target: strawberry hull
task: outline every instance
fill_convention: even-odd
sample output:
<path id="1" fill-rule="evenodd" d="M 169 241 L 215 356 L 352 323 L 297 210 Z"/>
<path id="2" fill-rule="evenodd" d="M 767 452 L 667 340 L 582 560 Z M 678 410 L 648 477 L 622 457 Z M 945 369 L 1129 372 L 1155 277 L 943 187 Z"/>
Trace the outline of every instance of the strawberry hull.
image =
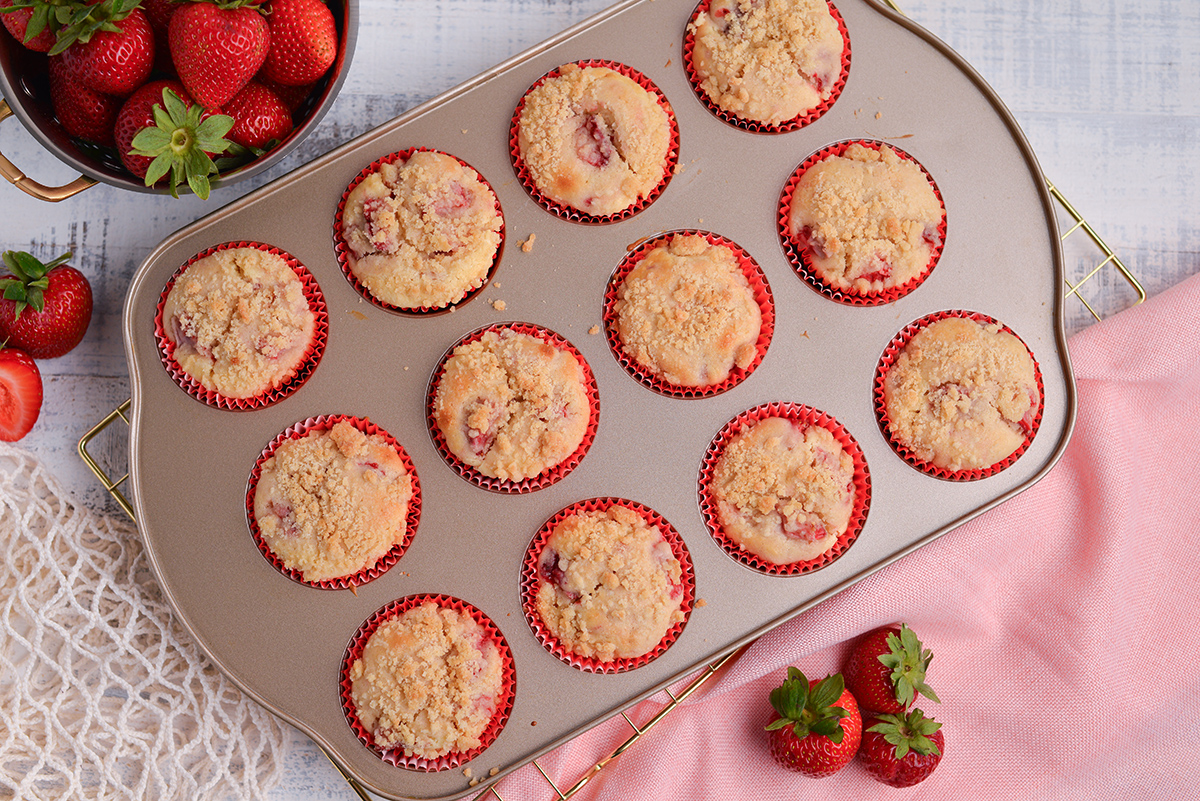
<path id="1" fill-rule="evenodd" d="M 5 31 L 0 31 L 0 90 L 12 113 L 30 133 L 51 155 L 81 173 L 81 180 L 66 187 L 46 187 L 25 181 L 17 186 L 42 200 L 60 200 L 96 182 L 143 193 L 160 194 L 170 193 L 165 183 L 151 188 L 124 168 L 114 147 L 99 146 L 72 136 L 61 124 L 51 103 L 47 59 L 45 54 L 28 49 Z M 296 112 L 294 129 L 279 145 L 255 161 L 212 180 L 214 189 L 252 177 L 272 167 L 298 146 L 319 124 L 332 105 L 348 72 L 356 44 L 359 16 L 359 0 L 340 0 L 331 4 L 338 35 L 338 53 L 332 68 L 313 86 L 311 92 Z M 36 179 L 41 171 L 36 163 L 16 164 L 22 172 Z M 185 184 L 179 191 L 189 191 Z"/>

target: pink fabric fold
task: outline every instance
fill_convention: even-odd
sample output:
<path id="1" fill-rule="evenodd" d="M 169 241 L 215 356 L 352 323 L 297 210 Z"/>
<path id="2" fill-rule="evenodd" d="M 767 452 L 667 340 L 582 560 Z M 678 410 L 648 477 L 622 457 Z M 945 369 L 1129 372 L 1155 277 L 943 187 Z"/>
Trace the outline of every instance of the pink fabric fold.
<path id="1" fill-rule="evenodd" d="M 801 799 L 805 798 L 1048 799 L 1180 799 L 1197 797 L 1195 776 L 1200 775 L 1200 507 L 1200 275 L 1077 334 L 1069 343 L 1079 400 L 1077 426 L 1062 460 L 1033 487 L 767 634 L 577 794 L 577 799 Z M 893 789 L 872 780 L 856 761 L 830 779 L 808 779 L 774 765 L 763 728 L 771 712 L 766 696 L 793 664 L 812 678 L 838 671 L 854 638 L 878 625 L 905 621 L 935 653 L 927 678 L 943 702 L 917 704 L 944 725 L 945 757 L 931 778 L 909 789 Z M 628 737 L 631 728 L 618 716 L 537 760 L 563 790 Z M 553 791 L 531 765 L 498 783 L 504 801 L 554 798 Z M 628 713 L 635 722 L 647 721 L 661 705 L 656 697 Z"/>

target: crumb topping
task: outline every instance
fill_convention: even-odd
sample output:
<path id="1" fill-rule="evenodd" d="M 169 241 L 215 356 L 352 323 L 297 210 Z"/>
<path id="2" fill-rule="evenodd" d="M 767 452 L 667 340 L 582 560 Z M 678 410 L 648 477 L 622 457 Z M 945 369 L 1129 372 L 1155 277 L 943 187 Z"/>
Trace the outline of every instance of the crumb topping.
<path id="1" fill-rule="evenodd" d="M 164 304 L 163 327 L 167 339 L 174 344 L 174 359 L 185 372 L 205 388 L 230 398 L 250 398 L 281 386 L 293 376 L 305 358 L 315 330 L 315 315 L 308 305 L 301 280 L 282 257 L 257 248 L 226 248 L 194 262 L 177 278 Z"/>
<path id="2" fill-rule="evenodd" d="M 435 393 L 434 417 L 450 451 L 460 460 L 495 479 L 518 481 L 533 477 L 567 459 L 583 441 L 590 415 L 585 373 L 574 354 L 537 337 L 508 329 L 486 331 L 481 339 L 458 346 L 445 365 Z"/>
<path id="3" fill-rule="evenodd" d="M 405 537 L 408 505 L 412 495 L 412 481 L 399 454 L 378 434 L 368 436 L 344 419 L 326 431 L 311 431 L 302 438 L 285 440 L 263 464 L 254 498 L 254 514 L 263 540 L 288 569 L 299 570 L 306 581 L 321 581 L 351 575 L 372 566 Z"/>
<path id="4" fill-rule="evenodd" d="M 724 534 L 741 548 L 775 565 L 811 560 L 831 549 L 848 527 L 855 497 L 853 460 L 829 430 L 821 426 L 798 424 L 780 417 L 768 417 L 734 435 L 715 464 L 711 480 L 711 490 Z"/>
<path id="5" fill-rule="evenodd" d="M 617 505 L 605 510 L 574 513 L 557 524 L 548 538 L 539 560 L 539 585 L 536 597 L 538 613 L 549 630 L 575 655 L 604 661 L 641 656 L 653 650 L 675 623 L 682 622 L 682 568 L 661 531 L 631 509 Z"/>
<path id="6" fill-rule="evenodd" d="M 400 308 L 439 308 L 456 301 L 485 281 L 501 241 L 502 220 L 493 192 L 476 172 L 445 153 L 418 150 L 405 161 L 381 164 L 378 170 L 364 178 L 348 196 L 342 219 L 350 269 L 361 284 L 378 300 Z"/>
<path id="7" fill-rule="evenodd" d="M 426 602 L 382 623 L 366 642 L 361 658 L 355 660 L 350 669 L 351 695 L 359 719 L 381 749 L 402 748 L 407 754 L 433 760 L 452 752 L 464 752 L 480 746 L 484 731 L 498 707 L 502 690 L 502 661 L 500 650 L 482 626 L 467 613 Z"/>
<path id="8" fill-rule="evenodd" d="M 903 158 L 885 144 L 878 149 L 854 143 L 841 156 L 828 157 L 807 169 L 799 180 L 792 198 L 789 221 L 791 238 L 808 252 L 812 267 L 824 282 L 835 288 L 863 293 L 901 286 L 924 272 L 940 239 L 939 229 L 945 212 L 924 172 L 913 161 Z"/>
<path id="9" fill-rule="evenodd" d="M 561 67 L 560 74 L 546 80 L 527 94 L 518 122 L 518 143 L 520 154 L 537 189 L 549 199 L 588 214 L 603 216 L 624 211 L 652 192 L 664 178 L 671 138 L 669 116 L 655 96 L 629 77 L 607 67 L 582 67 L 571 63 Z"/>
<path id="10" fill-rule="evenodd" d="M 708 11 L 699 13 L 689 27 L 694 36 L 693 62 L 702 92 L 719 108 L 744 119 L 775 125 L 800 117 L 827 100 L 831 95 L 841 71 L 841 59 L 845 43 L 825 0 L 713 0 Z"/>
<path id="11" fill-rule="evenodd" d="M 958 317 L 948 317 L 928 325 L 911 338 L 885 376 L 883 389 L 890 435 L 921 458 L 947 470 L 982 469 L 1004 460 L 1022 445 L 1029 436 L 1041 402 L 1033 360 L 1023 343 L 1014 335 L 997 327 Z"/>
<path id="12" fill-rule="evenodd" d="M 734 367 L 747 368 L 757 356 L 757 342 L 761 329 L 761 309 L 733 251 L 724 245 L 713 245 L 699 235 L 676 235 L 667 243 L 653 248 L 632 269 L 620 287 L 614 308 L 618 335 L 624 350 L 641 366 L 671 384 L 683 386 L 710 386 L 725 381 Z"/>

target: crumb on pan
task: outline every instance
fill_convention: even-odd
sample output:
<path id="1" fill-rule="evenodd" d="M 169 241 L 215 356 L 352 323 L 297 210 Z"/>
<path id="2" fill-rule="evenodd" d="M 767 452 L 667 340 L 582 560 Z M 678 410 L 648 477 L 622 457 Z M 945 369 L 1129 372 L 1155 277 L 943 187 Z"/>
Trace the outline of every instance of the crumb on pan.
<path id="1" fill-rule="evenodd" d="M 592 325 L 588 330 L 588 334 L 593 335 L 598 334 L 600 329 L 598 325 Z"/>
<path id="2" fill-rule="evenodd" d="M 497 311 L 504 311 L 506 308 L 506 304 L 504 300 L 499 300 L 499 299 L 492 302 L 493 308 Z"/>
<path id="3" fill-rule="evenodd" d="M 527 239 L 520 242 L 520 248 L 523 252 L 527 253 L 531 251 L 537 234 L 531 233 Z"/>

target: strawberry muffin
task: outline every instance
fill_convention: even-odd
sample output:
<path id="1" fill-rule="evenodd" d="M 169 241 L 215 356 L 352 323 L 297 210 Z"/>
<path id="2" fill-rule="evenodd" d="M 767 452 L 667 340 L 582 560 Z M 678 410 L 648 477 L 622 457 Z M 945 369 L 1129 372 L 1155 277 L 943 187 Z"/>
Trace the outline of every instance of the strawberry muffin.
<path id="1" fill-rule="evenodd" d="M 703 236 L 691 234 L 674 236 L 647 252 L 621 282 L 614 307 L 616 330 L 622 349 L 645 370 L 671 384 L 689 387 L 708 386 L 724 382 L 735 367 L 745 369 L 755 360 L 763 316 L 755 294 L 733 251 L 728 246 L 710 244 Z"/>
<path id="2" fill-rule="evenodd" d="M 986 469 L 1008 458 L 1028 441 L 1040 408 L 1041 397 L 1033 358 L 1021 339 L 993 323 L 984 323 L 964 317 L 949 316 L 925 325 L 905 344 L 883 377 L 882 389 L 887 435 L 920 459 L 946 471 Z"/>
<path id="3" fill-rule="evenodd" d="M 585 370 L 572 352 L 534 335 L 507 328 L 487 330 L 480 338 L 458 345 L 445 363 L 433 397 L 432 414 L 450 454 L 486 477 L 520 482 L 539 475 L 569 458 L 584 441 L 591 415 Z"/>
<path id="4" fill-rule="evenodd" d="M 433 760 L 451 753 L 465 753 L 480 746 L 486 729 L 499 708 L 504 694 L 503 659 L 499 645 L 469 612 L 443 606 L 428 600 L 382 622 L 369 637 L 360 656 L 349 666 L 350 696 L 358 719 L 378 749 L 402 749 L 407 755 Z"/>
<path id="5" fill-rule="evenodd" d="M 713 0 L 688 24 L 695 41 L 691 61 L 699 91 L 716 107 L 740 119 L 777 126 L 807 114 L 831 98 L 841 73 L 844 42 L 838 24 L 825 0 Z"/>
<path id="6" fill-rule="evenodd" d="M 886 144 L 875 147 L 854 142 L 842 154 L 825 157 L 805 169 L 793 191 L 789 212 L 789 236 L 818 280 L 835 290 L 858 294 L 883 292 L 900 288 L 927 272 L 940 242 L 939 230 L 944 218 L 944 208 L 925 172 L 913 160 L 903 157 Z"/>
<path id="7" fill-rule="evenodd" d="M 777 417 L 767 417 L 733 435 L 714 466 L 709 487 L 722 531 L 738 548 L 777 566 L 812 560 L 831 550 L 849 526 L 856 499 L 854 459 L 827 428 Z"/>
<path id="8" fill-rule="evenodd" d="M 182 370 L 207 390 L 234 399 L 252 398 L 282 386 L 293 377 L 307 356 L 316 328 L 316 317 L 306 298 L 302 281 L 282 257 L 254 246 L 220 249 L 191 263 L 175 280 L 162 309 L 163 336 L 174 346 L 173 358 Z"/>
<path id="9" fill-rule="evenodd" d="M 347 247 L 347 268 L 363 289 L 380 302 L 402 309 L 439 308 L 456 302 L 486 281 L 501 242 L 502 219 L 494 193 L 475 171 L 445 153 L 418 150 L 405 159 L 383 162 L 349 191 L 341 218 L 341 235 Z"/>
<path id="10" fill-rule="evenodd" d="M 517 123 L 517 142 L 520 156 L 537 191 L 551 201 L 592 216 L 606 216 L 624 212 L 651 194 L 665 180 L 672 135 L 670 116 L 654 94 L 629 77 L 609 67 L 568 64 L 533 88 L 526 96 Z"/>
<path id="11" fill-rule="evenodd" d="M 412 480 L 400 455 L 380 434 L 367 435 L 345 419 L 326 430 L 312 430 L 302 437 L 285 440 L 262 465 L 253 500 L 254 517 L 262 540 L 287 570 L 296 570 L 306 582 L 319 582 L 344 577 L 372 567 L 394 547 L 405 542 L 407 517 L 413 492 Z"/>
<path id="12" fill-rule="evenodd" d="M 643 656 L 656 648 L 672 626 L 684 620 L 682 568 L 663 532 L 630 508 L 615 504 L 605 509 L 575 512 L 556 523 L 539 557 L 536 611 L 548 631 L 573 655 L 605 662 Z"/>

